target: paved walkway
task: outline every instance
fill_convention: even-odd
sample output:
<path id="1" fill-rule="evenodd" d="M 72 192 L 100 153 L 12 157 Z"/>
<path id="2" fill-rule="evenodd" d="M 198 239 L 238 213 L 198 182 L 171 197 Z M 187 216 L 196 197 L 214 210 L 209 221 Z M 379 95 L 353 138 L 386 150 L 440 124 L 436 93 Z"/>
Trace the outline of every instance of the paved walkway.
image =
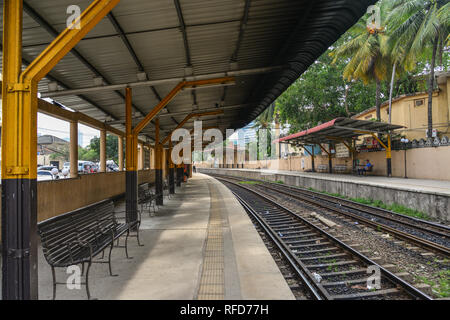
<path id="1" fill-rule="evenodd" d="M 228 189 L 216 180 L 201 174 L 195 174 L 188 183 L 176 189 L 176 195 L 170 200 L 164 199 L 165 204 L 154 216 L 144 215 L 141 227 L 141 241 L 144 247 L 137 247 L 135 238 L 129 238 L 129 254 L 135 258 L 126 260 L 123 248 L 113 249 L 113 272 L 120 276 L 109 277 L 107 265 L 95 264 L 91 267 L 90 284 L 92 297 L 100 299 L 230 299 L 295 299 L 268 251 L 253 226 L 246 213 Z M 39 267 L 39 291 L 40 299 L 51 299 L 51 271 L 43 256 L 40 248 Z M 80 290 L 69 290 L 64 286 L 58 286 L 56 299 L 87 299 L 83 285 Z M 58 281 L 66 281 L 68 275 L 61 268 L 57 274 Z M 116 210 L 123 210 L 123 203 Z"/>

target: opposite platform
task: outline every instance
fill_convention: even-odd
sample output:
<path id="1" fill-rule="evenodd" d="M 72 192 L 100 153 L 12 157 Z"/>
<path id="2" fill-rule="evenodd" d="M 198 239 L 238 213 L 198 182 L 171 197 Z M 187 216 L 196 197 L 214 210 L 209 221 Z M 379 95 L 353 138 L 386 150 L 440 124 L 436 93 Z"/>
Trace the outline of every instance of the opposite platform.
<path id="1" fill-rule="evenodd" d="M 133 259 L 126 259 L 123 248 L 114 248 L 113 253 L 113 271 L 118 277 L 109 277 L 107 265 L 93 264 L 89 278 L 92 297 L 100 299 L 260 299 L 295 299 L 282 275 L 246 213 L 230 191 L 218 181 L 202 174 L 194 174 L 193 178 L 181 187 L 176 189 L 176 193 L 170 200 L 164 199 L 164 205 L 152 216 L 146 213 L 142 216 L 141 241 L 145 246 L 139 248 L 134 237 L 129 240 L 129 252 Z M 39 267 L 39 289 L 40 299 L 51 299 L 51 271 L 43 256 L 40 248 Z M 57 299 L 87 299 L 83 285 L 80 290 L 69 290 L 62 286 L 58 286 Z M 64 270 L 58 270 L 57 281 L 66 281 L 68 276 Z M 123 210 L 123 203 L 117 207 L 117 211 Z"/>
<path id="2" fill-rule="evenodd" d="M 423 212 L 436 219 L 442 221 L 450 221 L 450 181 L 392 178 L 377 176 L 360 176 L 340 174 L 312 173 L 276 170 L 258 169 L 252 169 L 198 168 L 199 171 L 206 173 L 214 173 L 238 176 L 256 179 L 265 179 L 271 181 L 281 181 L 286 184 L 296 186 L 334 193 L 336 193 L 353 198 L 365 198 L 369 199 L 380 200 L 388 204 L 396 203 Z"/>

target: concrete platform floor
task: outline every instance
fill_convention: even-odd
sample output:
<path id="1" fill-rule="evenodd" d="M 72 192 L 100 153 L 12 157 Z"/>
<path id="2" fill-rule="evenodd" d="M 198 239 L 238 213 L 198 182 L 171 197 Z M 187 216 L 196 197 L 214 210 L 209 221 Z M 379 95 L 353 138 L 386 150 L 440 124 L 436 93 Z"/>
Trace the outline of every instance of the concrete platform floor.
<path id="1" fill-rule="evenodd" d="M 268 251 L 253 226 L 246 213 L 228 189 L 216 180 L 201 174 L 194 174 L 193 178 L 177 190 L 172 199 L 164 198 L 165 205 L 153 216 L 144 213 L 141 228 L 141 242 L 145 245 L 138 248 L 136 238 L 129 239 L 129 252 L 133 259 L 126 259 L 123 248 L 114 248 L 112 256 L 114 277 L 109 276 L 107 264 L 93 264 L 89 278 L 92 297 L 100 299 L 165 299 L 170 300 L 189 299 L 295 299 Z M 39 248 L 39 299 L 52 299 L 51 271 Z M 57 288 L 57 299 L 86 299 L 85 288 L 68 290 L 64 284 Z M 68 277 L 66 270 L 60 269 L 57 274 L 58 281 L 66 282 Z M 123 210 L 124 204 L 117 206 L 118 211 Z"/>

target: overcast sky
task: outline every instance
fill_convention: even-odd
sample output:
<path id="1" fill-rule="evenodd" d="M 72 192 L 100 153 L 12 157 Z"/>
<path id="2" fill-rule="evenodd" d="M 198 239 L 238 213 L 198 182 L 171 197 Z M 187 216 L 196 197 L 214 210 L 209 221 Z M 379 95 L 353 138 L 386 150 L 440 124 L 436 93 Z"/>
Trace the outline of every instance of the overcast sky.
<path id="1" fill-rule="evenodd" d="M 69 122 L 65 121 L 40 113 L 38 113 L 38 135 L 52 135 L 62 139 L 66 139 L 67 140 L 70 136 L 70 126 Z M 78 129 L 82 134 L 82 141 L 78 141 L 79 145 L 83 147 L 89 146 L 90 140 L 94 137 L 99 137 L 100 134 L 98 130 L 92 128 L 81 124 L 79 124 Z"/>

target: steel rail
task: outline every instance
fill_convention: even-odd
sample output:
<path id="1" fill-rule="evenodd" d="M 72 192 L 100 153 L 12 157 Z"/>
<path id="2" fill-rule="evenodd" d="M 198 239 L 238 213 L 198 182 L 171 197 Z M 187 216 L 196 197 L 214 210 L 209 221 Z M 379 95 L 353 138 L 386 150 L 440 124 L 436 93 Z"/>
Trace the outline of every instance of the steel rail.
<path id="1" fill-rule="evenodd" d="M 356 250 L 352 248 L 317 226 L 282 205 L 277 203 L 265 196 L 257 193 L 253 190 L 245 186 L 239 185 L 224 178 L 215 178 L 220 181 L 224 181 L 236 187 L 249 191 L 256 197 L 258 197 L 271 204 L 279 208 L 285 212 L 301 221 L 304 224 L 308 226 L 312 229 L 320 233 L 339 247 L 345 251 L 358 258 L 368 265 L 373 265 L 378 267 L 383 275 L 392 283 L 401 287 L 411 296 L 420 299 L 429 300 L 433 300 L 432 298 L 389 271 Z M 307 267 L 300 262 L 300 266 L 304 269 L 304 273 L 308 275 L 313 283 L 317 285 Z M 275 237 L 279 238 L 274 231 L 271 231 Z M 296 259 L 297 262 L 300 259 Z"/>
<path id="2" fill-rule="evenodd" d="M 259 218 L 257 212 L 244 200 L 236 193 L 233 190 L 232 192 L 247 212 L 250 213 L 263 229 L 265 232 L 276 245 L 283 255 L 285 259 L 289 261 L 290 265 L 297 273 L 303 282 L 308 288 L 313 295 L 316 300 L 323 300 L 322 296 L 317 290 L 313 280 L 311 279 L 309 275 L 304 276 L 304 271 L 299 268 L 295 257 L 289 249 L 287 249 L 285 244 L 283 244 L 279 237 L 275 236 L 270 228 L 263 220 Z"/>
<path id="3" fill-rule="evenodd" d="M 321 198 L 319 201 L 303 196 L 298 195 L 286 192 L 279 189 L 271 188 L 273 187 L 263 186 L 266 188 L 299 200 L 308 202 L 318 206 L 335 212 L 346 216 L 373 227 L 382 229 L 401 238 L 415 243 L 419 245 L 428 249 L 431 249 L 440 253 L 447 256 L 450 256 L 450 249 L 442 245 L 436 243 L 408 233 L 386 225 L 382 223 L 373 221 L 369 219 L 360 216 L 360 215 L 345 211 L 332 205 L 327 204 L 320 202 Z M 404 222 L 398 221 L 394 221 L 401 224 Z"/>
<path id="4" fill-rule="evenodd" d="M 333 205 L 328 205 L 320 202 L 320 200 L 324 201 L 333 202 L 325 198 L 329 197 L 337 201 L 344 200 L 336 197 L 325 195 L 312 191 L 276 184 L 277 189 L 267 186 L 267 181 L 263 181 L 255 179 L 245 179 L 248 180 L 263 182 L 265 187 L 271 190 L 302 201 L 308 202 L 312 204 L 329 210 L 341 215 L 349 217 L 372 227 L 381 229 L 403 239 L 414 243 L 420 246 L 437 252 L 446 256 L 450 256 L 450 248 L 408 233 L 386 225 L 380 222 L 375 222 L 369 219 L 360 216 L 360 215 L 346 211 Z M 424 227 L 417 226 L 392 218 L 390 219 L 384 216 L 379 215 L 380 218 L 387 219 L 399 224 L 407 225 L 413 228 L 442 236 L 448 237 L 448 235 L 424 228 Z M 305 194 L 314 192 L 315 196 L 292 194 L 280 189 L 287 188 Z M 370 215 L 378 216 L 374 213 L 358 209 L 354 209 Z M 441 227 L 441 225 L 435 224 L 433 222 L 432 227 Z M 225 176 L 229 178 L 240 180 L 241 178 Z M 443 226 L 442 230 L 447 230 L 447 226 Z M 386 210 L 390 214 L 395 215 L 397 214 Z M 429 223 L 428 221 L 418 220 L 420 222 Z M 355 202 L 355 204 L 363 206 L 364 205 Z M 275 185 L 275 183 L 269 182 L 271 184 Z M 402 215 L 402 217 L 408 217 L 403 215 Z M 369 207 L 371 209 L 375 208 Z"/>
<path id="5" fill-rule="evenodd" d="M 429 232 L 434 233 L 441 236 L 450 236 L 447 234 L 445 234 L 440 231 L 431 230 L 421 226 L 418 226 L 408 222 L 404 222 L 392 217 L 383 215 L 379 213 L 366 211 L 366 210 L 379 211 L 384 213 L 388 215 L 398 216 L 402 218 L 433 227 L 440 230 L 450 232 L 450 226 L 445 225 L 429 221 L 424 220 L 402 214 L 393 212 L 382 208 L 378 208 L 367 205 L 350 200 L 337 197 L 330 195 L 325 195 L 319 192 L 310 190 L 305 190 L 294 186 L 282 185 L 282 187 L 287 189 L 313 194 L 319 198 L 322 198 L 328 201 L 330 201 L 326 198 L 332 199 L 338 202 L 340 206 L 344 206 L 350 208 L 353 206 L 358 206 L 364 209 L 359 210 L 365 212 L 368 214 L 374 215 L 394 222 L 398 222 L 419 229 Z M 274 181 L 273 183 L 268 181 L 266 183 L 275 185 Z M 276 184 L 278 186 L 280 184 Z"/>

